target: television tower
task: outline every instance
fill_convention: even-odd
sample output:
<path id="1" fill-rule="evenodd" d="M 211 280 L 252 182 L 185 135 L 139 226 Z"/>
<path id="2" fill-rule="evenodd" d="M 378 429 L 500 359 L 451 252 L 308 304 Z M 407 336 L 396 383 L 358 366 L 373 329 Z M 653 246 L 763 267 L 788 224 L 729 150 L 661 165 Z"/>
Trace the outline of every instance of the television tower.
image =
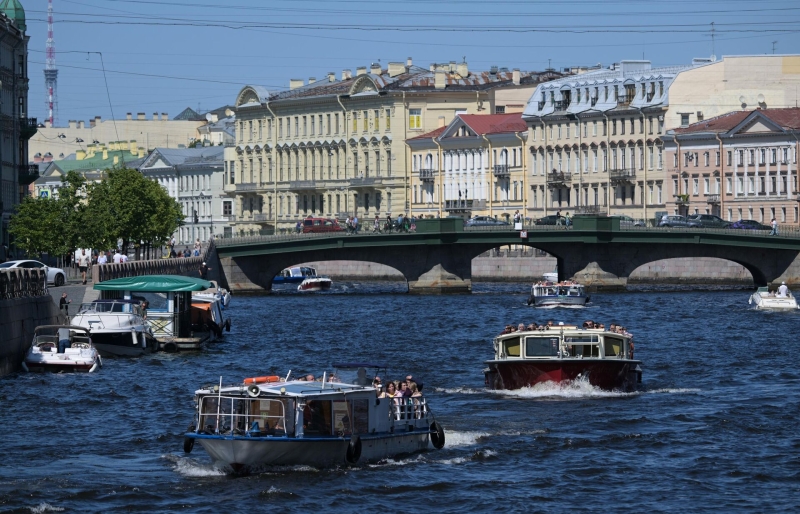
<path id="1" fill-rule="evenodd" d="M 53 9 L 52 0 L 48 0 L 48 35 L 46 45 L 46 64 L 44 72 L 45 77 L 46 99 L 46 105 L 50 126 L 57 127 L 57 113 L 58 109 L 57 92 L 57 80 L 58 72 L 55 61 L 55 46 L 53 32 Z"/>

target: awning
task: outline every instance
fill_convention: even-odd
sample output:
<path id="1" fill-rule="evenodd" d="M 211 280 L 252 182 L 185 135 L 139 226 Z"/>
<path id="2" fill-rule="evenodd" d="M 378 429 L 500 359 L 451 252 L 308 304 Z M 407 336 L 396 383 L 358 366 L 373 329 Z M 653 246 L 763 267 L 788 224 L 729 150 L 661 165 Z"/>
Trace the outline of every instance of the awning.
<path id="1" fill-rule="evenodd" d="M 173 275 L 147 275 L 143 276 L 119 278 L 95 284 L 93 289 L 103 291 L 159 292 L 182 292 L 199 291 L 213 287 L 211 282 L 198 278 Z"/>

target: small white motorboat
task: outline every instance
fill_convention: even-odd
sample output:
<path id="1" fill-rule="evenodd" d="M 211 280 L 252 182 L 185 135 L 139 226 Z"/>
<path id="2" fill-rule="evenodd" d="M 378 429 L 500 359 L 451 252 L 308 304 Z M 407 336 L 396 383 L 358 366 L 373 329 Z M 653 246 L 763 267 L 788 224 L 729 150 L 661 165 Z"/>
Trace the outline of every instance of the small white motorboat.
<path id="1" fill-rule="evenodd" d="M 445 443 L 445 433 L 430 411 L 426 396 L 380 398 L 368 377 L 366 368 L 377 368 L 377 374 L 386 369 L 381 366 L 355 363 L 335 365 L 338 372 L 351 373 L 353 377 L 323 375 L 320 381 L 290 380 L 291 371 L 286 377 L 268 376 L 248 378 L 237 384 L 223 386 L 222 382 L 200 388 L 194 394 L 195 412 L 190 426 L 184 437 L 184 452 L 191 452 L 196 441 L 200 443 L 218 467 L 238 473 L 249 473 L 272 465 L 302 465 L 326 467 L 374 462 L 397 455 L 427 450 L 430 445 L 439 450 Z"/>
<path id="2" fill-rule="evenodd" d="M 98 352 L 92 344 L 89 330 L 84 327 L 65 325 L 45 325 L 36 327 L 32 344 L 26 356 L 22 366 L 25 371 L 52 372 L 93 372 L 102 366 L 102 360 Z"/>
<path id="3" fill-rule="evenodd" d="M 588 302 L 590 298 L 586 293 L 583 285 L 571 281 L 557 282 L 544 281 L 533 284 L 527 304 L 538 307 L 551 306 L 583 306 Z"/>
<path id="4" fill-rule="evenodd" d="M 755 305 L 756 309 L 787 310 L 791 310 L 798 309 L 798 304 L 791 292 L 786 289 L 781 293 L 779 288 L 779 292 L 770 292 L 768 287 L 759 287 L 757 291 L 751 295 L 748 304 Z M 785 284 L 781 286 L 786 287 Z"/>
<path id="5" fill-rule="evenodd" d="M 93 345 L 102 355 L 137 356 L 157 351 L 159 345 L 145 319 L 145 314 L 140 301 L 131 299 L 115 299 L 111 300 L 96 300 L 92 302 L 82 304 L 78 312 L 71 320 L 71 325 L 85 327 L 90 331 Z"/>
<path id="6" fill-rule="evenodd" d="M 301 292 L 306 292 L 325 291 L 329 290 L 332 284 L 331 278 L 326 277 L 316 276 L 305 278 L 299 286 L 298 284 L 297 290 Z"/>
<path id="7" fill-rule="evenodd" d="M 192 298 L 216 298 L 220 303 L 221 307 L 225 308 L 229 305 L 231 298 L 230 292 L 224 288 L 220 287 L 216 281 L 210 280 L 212 287 L 206 290 L 198 291 L 192 293 Z"/>

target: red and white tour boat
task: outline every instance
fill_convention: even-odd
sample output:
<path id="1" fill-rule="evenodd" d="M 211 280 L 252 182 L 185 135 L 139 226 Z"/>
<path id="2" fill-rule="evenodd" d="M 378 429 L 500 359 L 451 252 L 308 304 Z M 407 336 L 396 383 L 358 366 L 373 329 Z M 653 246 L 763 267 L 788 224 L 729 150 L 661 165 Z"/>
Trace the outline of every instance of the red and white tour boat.
<path id="1" fill-rule="evenodd" d="M 297 290 L 301 292 L 307 292 L 326 291 L 330 289 L 332 282 L 330 278 L 318 276 L 310 277 L 305 279 L 298 285 Z"/>

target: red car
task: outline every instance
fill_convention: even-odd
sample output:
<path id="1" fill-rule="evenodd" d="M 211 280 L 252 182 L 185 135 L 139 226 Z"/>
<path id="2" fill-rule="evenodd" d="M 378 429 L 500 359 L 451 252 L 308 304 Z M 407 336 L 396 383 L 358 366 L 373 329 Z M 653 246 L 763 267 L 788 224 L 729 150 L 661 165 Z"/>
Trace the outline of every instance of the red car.
<path id="1" fill-rule="evenodd" d="M 343 230 L 336 220 L 325 218 L 305 218 L 303 221 L 302 233 L 309 233 L 336 232 Z"/>

